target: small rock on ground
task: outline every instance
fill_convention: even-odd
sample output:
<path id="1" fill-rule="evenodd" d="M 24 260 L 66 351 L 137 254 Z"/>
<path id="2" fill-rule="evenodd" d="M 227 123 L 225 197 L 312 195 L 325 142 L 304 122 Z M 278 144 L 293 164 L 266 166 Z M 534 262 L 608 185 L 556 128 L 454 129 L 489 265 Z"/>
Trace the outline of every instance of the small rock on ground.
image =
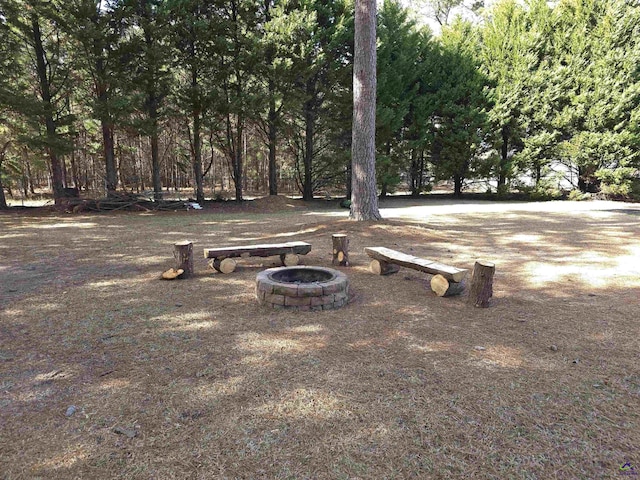
<path id="1" fill-rule="evenodd" d="M 131 429 L 120 427 L 114 427 L 113 432 L 120 435 L 124 435 L 129 438 L 133 438 L 137 436 L 137 431 L 133 429 Z"/>

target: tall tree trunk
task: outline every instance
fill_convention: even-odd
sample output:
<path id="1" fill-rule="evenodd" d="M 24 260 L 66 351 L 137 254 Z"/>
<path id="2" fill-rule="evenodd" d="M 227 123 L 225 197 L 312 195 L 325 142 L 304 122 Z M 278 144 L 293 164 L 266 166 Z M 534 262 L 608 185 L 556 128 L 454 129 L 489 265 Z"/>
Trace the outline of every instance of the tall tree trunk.
<path id="1" fill-rule="evenodd" d="M 7 209 L 8 207 L 6 202 L 6 198 L 4 192 L 4 188 L 2 182 L 2 173 L 1 175 L 2 168 L 2 164 L 5 158 L 5 153 L 10 143 L 11 142 L 7 141 L 0 152 L 0 209 Z"/>
<path id="2" fill-rule="evenodd" d="M 270 195 L 277 195 L 278 191 L 277 164 L 276 160 L 277 138 L 277 127 L 276 123 L 277 115 L 276 111 L 275 100 L 273 97 L 273 93 L 271 93 L 271 97 L 269 101 L 268 128 L 268 141 L 269 145 L 268 168 L 269 192 Z M 269 82 L 270 93 L 274 88 L 272 79 Z"/>
<path id="3" fill-rule="evenodd" d="M 57 139 L 57 134 L 55 122 L 53 117 L 54 109 L 52 102 L 51 87 L 49 81 L 48 70 L 39 22 L 37 15 L 34 12 L 31 16 L 31 25 L 33 35 L 37 74 L 40 86 L 40 92 L 44 105 L 46 130 L 47 134 L 47 143 L 46 150 L 50 159 L 52 179 L 52 186 L 54 198 L 56 204 L 60 203 L 64 196 L 63 171 L 61 162 L 53 145 Z"/>
<path id="4" fill-rule="evenodd" d="M 8 207 L 4 191 L 4 187 L 2 183 L 2 178 L 0 174 L 0 209 L 7 209 Z"/>
<path id="5" fill-rule="evenodd" d="M 107 197 L 111 197 L 115 196 L 118 183 L 118 175 L 115 154 L 114 131 L 114 126 L 111 116 L 109 102 L 108 77 L 104 56 L 104 45 L 102 39 L 98 37 L 94 39 L 93 48 L 93 53 L 95 60 L 95 75 L 94 79 L 95 85 L 95 90 L 99 112 L 103 141 L 103 149 L 105 169 L 105 180 L 107 193 Z M 97 8 L 91 18 L 91 20 L 96 31 L 100 31 L 100 14 Z"/>
<path id="6" fill-rule="evenodd" d="M 381 216 L 378 209 L 375 168 L 376 72 L 376 0 L 355 0 L 355 32 L 353 82 L 354 99 L 352 141 L 352 198 L 350 218 L 360 221 L 373 220 L 380 220 Z"/>
<path id="7" fill-rule="evenodd" d="M 459 198 L 462 197 L 462 187 L 464 178 L 460 175 L 455 175 L 453 176 L 454 182 L 454 196 Z"/>
<path id="8" fill-rule="evenodd" d="M 159 156 L 158 133 L 158 127 L 157 112 L 154 106 L 152 106 L 150 112 L 150 116 L 152 123 L 152 132 L 150 136 L 152 168 L 152 179 L 154 195 L 154 200 L 162 200 L 163 197 L 162 188 L 161 169 Z"/>
<path id="9" fill-rule="evenodd" d="M 419 169 L 418 158 L 416 154 L 416 149 L 412 148 L 410 153 L 411 173 L 411 197 L 418 197 L 420 193 L 419 182 L 418 183 Z"/>
<path id="10" fill-rule="evenodd" d="M 312 98 L 306 102 L 304 107 L 305 127 L 305 141 L 304 164 L 303 189 L 303 200 L 308 201 L 313 199 L 313 184 L 312 179 L 313 165 L 314 145 L 315 113 Z M 309 86 L 307 89 L 307 93 L 314 91 Z"/>
<path id="11" fill-rule="evenodd" d="M 235 198 L 238 202 L 243 200 L 243 135 L 244 131 L 243 126 L 243 118 L 241 115 L 237 115 L 237 122 L 236 129 L 237 127 L 236 135 L 237 133 L 236 145 L 234 153 L 234 160 L 233 164 L 235 189 Z"/>
<path id="12" fill-rule="evenodd" d="M 107 196 L 110 197 L 115 196 L 118 182 L 117 170 L 115 156 L 115 148 L 113 126 L 108 120 L 101 120 L 101 126 L 103 139 L 104 155 L 106 178 L 106 184 Z"/>
<path id="13" fill-rule="evenodd" d="M 269 151 L 268 158 L 268 173 L 269 195 L 277 195 L 278 191 L 277 164 L 276 158 L 277 142 L 277 114 L 275 97 L 276 93 L 276 85 L 273 77 L 274 73 L 272 70 L 268 72 L 269 78 L 268 82 L 269 100 L 268 123 L 268 147 Z M 271 17 L 272 0 L 264 0 L 265 23 L 270 23 Z M 267 49 L 266 56 L 266 62 L 268 66 L 273 67 L 275 53 L 271 46 Z"/>
<path id="14" fill-rule="evenodd" d="M 499 172 L 497 184 L 498 192 L 501 193 L 506 193 L 505 188 L 508 171 L 507 172 L 508 158 L 508 149 L 509 131 L 509 127 L 505 125 L 501 130 L 502 139 L 501 152 L 501 156 L 499 168 Z"/>
<path id="15" fill-rule="evenodd" d="M 195 191 L 196 201 L 203 206 L 205 200 L 204 193 L 202 158 L 201 120 L 200 111 L 193 111 L 193 140 L 192 138 L 193 145 L 193 168 L 195 183 Z"/>

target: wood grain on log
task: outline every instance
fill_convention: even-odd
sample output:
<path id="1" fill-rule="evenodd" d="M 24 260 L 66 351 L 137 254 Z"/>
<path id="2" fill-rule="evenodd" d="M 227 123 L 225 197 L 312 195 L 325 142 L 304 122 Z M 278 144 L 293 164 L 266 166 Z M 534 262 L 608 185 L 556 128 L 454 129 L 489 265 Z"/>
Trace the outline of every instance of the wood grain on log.
<path id="1" fill-rule="evenodd" d="M 281 261 L 284 266 L 295 266 L 299 264 L 299 257 L 298 255 L 293 253 L 288 253 L 290 254 L 286 254 L 280 255 Z"/>
<path id="2" fill-rule="evenodd" d="M 445 297 L 458 295 L 464 292 L 465 286 L 465 282 L 453 282 L 448 280 L 442 275 L 439 274 L 432 277 L 430 284 L 432 290 L 437 296 L 441 297 Z"/>
<path id="3" fill-rule="evenodd" d="M 346 234 L 333 234 L 332 237 L 333 251 L 333 255 L 332 264 L 335 266 L 349 266 L 349 258 L 348 254 L 349 246 L 349 240 Z"/>
<path id="4" fill-rule="evenodd" d="M 493 291 L 493 278 L 495 271 L 495 264 L 488 262 L 476 261 L 473 271 L 470 287 L 468 302 L 477 307 L 485 308 L 490 306 L 490 301 Z"/>
<path id="5" fill-rule="evenodd" d="M 399 272 L 400 266 L 396 265 L 383 261 L 374 259 L 370 263 L 369 267 L 370 271 L 378 275 L 387 275 Z"/>
<path id="6" fill-rule="evenodd" d="M 193 243 L 189 241 L 185 241 L 181 242 L 174 243 L 174 257 L 176 261 L 176 269 L 182 269 L 183 271 L 181 278 L 188 278 L 194 275 L 193 250 Z"/>
<path id="7" fill-rule="evenodd" d="M 455 282 L 461 282 L 467 274 L 468 270 L 464 269 L 460 269 L 428 260 L 410 255 L 383 247 L 366 247 L 365 251 L 370 257 L 380 261 L 391 263 L 416 270 L 435 275 L 440 274 L 448 280 Z"/>
<path id="8" fill-rule="evenodd" d="M 212 266 L 215 270 L 221 273 L 226 274 L 232 273 L 235 269 L 237 264 L 235 260 L 231 258 L 225 258 L 221 259 L 217 258 L 213 260 Z"/>
<path id="9" fill-rule="evenodd" d="M 172 280 L 181 276 L 184 272 L 182 269 L 176 269 L 172 268 L 162 273 L 162 279 L 167 280 Z"/>

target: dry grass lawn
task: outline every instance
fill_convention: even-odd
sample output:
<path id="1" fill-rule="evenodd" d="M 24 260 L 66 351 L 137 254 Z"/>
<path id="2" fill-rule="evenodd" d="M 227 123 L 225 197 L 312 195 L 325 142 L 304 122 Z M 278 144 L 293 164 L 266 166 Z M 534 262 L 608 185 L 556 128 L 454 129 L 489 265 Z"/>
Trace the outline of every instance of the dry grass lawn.
<path id="1" fill-rule="evenodd" d="M 433 200 L 389 202 L 384 223 L 357 224 L 346 220 L 344 210 L 293 202 L 260 200 L 250 206 L 159 214 L 126 213 L 88 215 L 8 213 L 0 216 L 0 478 L 252 479 L 553 478 L 620 478 L 620 466 L 628 460 L 640 474 L 640 206 L 598 202 L 523 204 Z M 340 310 L 308 313 L 274 311 L 258 306 L 254 298 L 255 275 L 263 266 L 258 259 L 242 260 L 236 273 L 226 276 L 207 269 L 202 247 L 301 240 L 314 244 L 305 264 L 331 266 L 331 233 L 348 233 L 351 241 L 351 303 Z M 468 269 L 478 257 L 496 262 L 494 305 L 486 310 L 467 306 L 464 297 L 438 299 L 428 289 L 428 276 L 408 269 L 383 278 L 368 273 L 364 246 L 385 246 Z M 197 278 L 162 282 L 158 275 L 172 265 L 172 243 L 187 238 L 195 243 Z"/>

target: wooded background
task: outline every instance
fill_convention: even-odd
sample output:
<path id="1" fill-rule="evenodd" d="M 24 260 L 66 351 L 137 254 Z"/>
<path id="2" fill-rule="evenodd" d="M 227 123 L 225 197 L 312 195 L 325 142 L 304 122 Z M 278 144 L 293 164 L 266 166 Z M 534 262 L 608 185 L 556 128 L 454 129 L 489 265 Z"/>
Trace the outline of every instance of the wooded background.
<path id="1" fill-rule="evenodd" d="M 233 0 L 229 1 L 165 0 L 0 0 L 0 206 L 6 206 L 5 194 L 27 197 L 48 188 L 60 199 L 74 186 L 93 197 L 129 192 L 150 192 L 158 200 L 168 191 L 189 190 L 198 202 L 221 195 L 242 200 L 243 194 L 301 193 L 306 200 L 326 191 L 349 195 L 352 99 L 353 2 L 342 0 Z M 451 180 L 457 195 L 473 181 L 484 181 L 501 195 L 515 189 L 540 197 L 556 196 L 562 182 L 579 192 L 601 192 L 616 197 L 640 196 L 640 6 L 624 0 L 562 0 L 558 2 L 505 0 L 485 9 L 475 2 L 479 23 L 450 18 L 447 8 L 461 1 L 433 2 L 444 26 L 440 37 L 415 22 L 403 5 L 386 0 L 378 13 L 378 51 L 376 153 L 377 186 L 383 196 L 403 187 L 415 195 L 428 191 L 437 180 Z"/>

